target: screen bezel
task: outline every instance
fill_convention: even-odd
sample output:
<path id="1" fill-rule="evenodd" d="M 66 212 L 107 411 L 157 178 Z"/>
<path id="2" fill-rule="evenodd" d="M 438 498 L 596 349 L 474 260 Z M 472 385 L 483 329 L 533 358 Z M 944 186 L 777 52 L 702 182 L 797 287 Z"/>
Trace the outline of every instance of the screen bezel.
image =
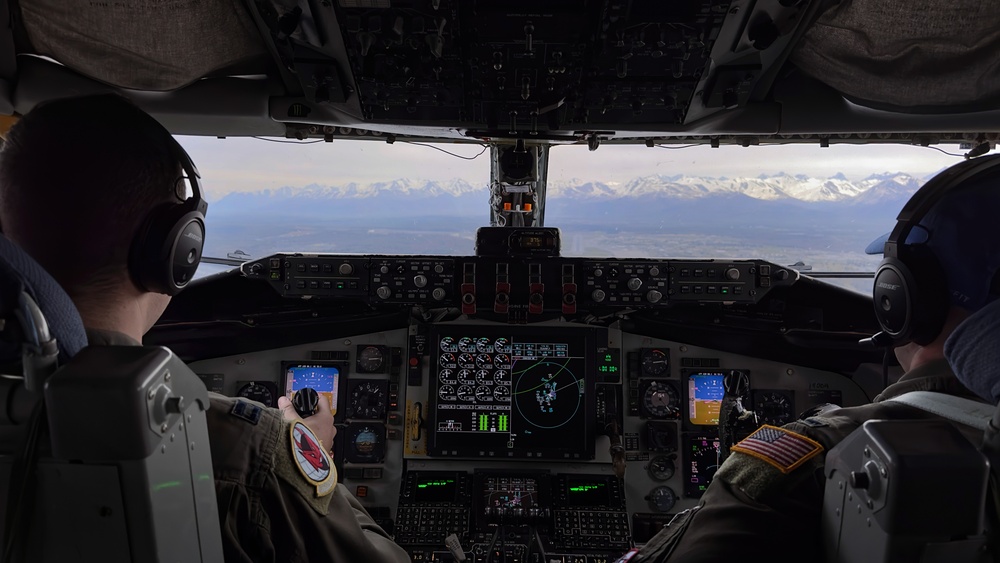
<path id="1" fill-rule="evenodd" d="M 346 420 L 346 397 L 347 383 L 349 372 L 349 362 L 341 361 L 295 360 L 287 360 L 281 362 L 281 386 L 279 390 L 280 395 L 289 396 L 286 394 L 288 383 L 287 373 L 289 368 L 301 366 L 332 367 L 339 369 L 339 374 L 337 380 L 337 405 L 330 405 L 336 408 L 334 415 L 334 423 L 340 423 Z"/>
<path id="2" fill-rule="evenodd" d="M 554 327 L 534 326 L 493 326 L 466 324 L 446 324 L 432 327 L 428 335 L 428 342 L 433 351 L 429 353 L 429 390 L 428 401 L 430 405 L 428 417 L 429 438 L 427 445 L 427 456 L 432 457 L 465 458 L 483 458 L 569 460 L 594 460 L 596 436 L 596 352 L 599 327 L 558 327 L 559 330 L 574 331 L 573 338 L 578 338 L 583 342 L 584 372 L 584 430 L 583 447 L 554 447 L 537 450 L 517 450 L 512 452 L 503 448 L 495 451 L 478 447 L 442 447 L 438 441 L 437 425 L 438 379 L 438 363 L 441 353 L 439 345 L 442 336 L 498 337 L 503 336 L 510 338 L 514 334 L 540 342 L 552 340 L 551 334 Z M 606 347 L 606 336 L 600 344 Z"/>

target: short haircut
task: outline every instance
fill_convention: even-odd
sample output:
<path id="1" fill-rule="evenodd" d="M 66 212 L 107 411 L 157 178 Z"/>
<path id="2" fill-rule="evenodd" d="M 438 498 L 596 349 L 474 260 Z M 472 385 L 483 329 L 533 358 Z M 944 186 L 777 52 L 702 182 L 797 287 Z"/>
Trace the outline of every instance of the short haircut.
<path id="1" fill-rule="evenodd" d="M 171 150 L 167 133 L 147 114 L 121 95 L 105 94 L 61 99 L 40 103 L 12 126 L 0 152 L 0 229 L 12 240 L 21 246 L 59 282 L 71 297 L 77 298 L 122 289 L 129 279 L 128 266 L 129 250 L 139 226 L 154 207 L 184 196 L 176 190 L 181 177 L 180 165 Z"/>

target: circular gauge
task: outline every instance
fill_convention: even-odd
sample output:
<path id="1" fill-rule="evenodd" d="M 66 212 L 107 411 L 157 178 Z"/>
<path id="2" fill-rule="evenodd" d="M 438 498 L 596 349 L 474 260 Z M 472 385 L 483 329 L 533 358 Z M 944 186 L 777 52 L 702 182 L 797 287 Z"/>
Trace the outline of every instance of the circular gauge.
<path id="1" fill-rule="evenodd" d="M 501 353 L 504 352 L 509 353 L 511 349 L 510 343 L 508 339 L 504 337 L 501 337 L 496 339 L 494 344 L 494 348 L 497 353 Z"/>
<path id="2" fill-rule="evenodd" d="M 499 353 L 494 356 L 493 361 L 496 368 L 508 369 L 510 366 L 510 355 L 503 353 Z"/>
<path id="3" fill-rule="evenodd" d="M 666 481 L 672 478 L 675 473 L 675 465 L 673 460 L 665 456 L 657 456 L 649 463 L 648 470 L 652 478 L 659 481 Z"/>
<path id="4" fill-rule="evenodd" d="M 642 404 L 648 416 L 658 418 L 662 418 L 674 416 L 679 412 L 680 404 L 680 399 L 677 390 L 671 385 L 665 382 L 657 381 L 651 381 L 645 391 Z"/>
<path id="5" fill-rule="evenodd" d="M 467 369 L 463 369 L 458 372 L 458 379 L 459 383 L 466 385 L 475 385 L 476 381 L 472 370 Z"/>
<path id="6" fill-rule="evenodd" d="M 481 385 L 487 385 L 493 382 L 493 378 L 491 372 L 488 370 L 478 370 L 476 373 L 476 382 Z"/>
<path id="7" fill-rule="evenodd" d="M 273 406 L 277 398 L 274 390 L 268 386 L 257 382 L 251 382 L 241 387 L 237 392 L 237 396 L 261 403 L 267 406 Z"/>
<path id="8" fill-rule="evenodd" d="M 445 369 L 440 372 L 439 377 L 440 383 L 448 385 L 453 385 L 457 383 L 454 371 L 450 369 Z"/>
<path id="9" fill-rule="evenodd" d="M 458 356 L 457 362 L 460 368 L 466 369 L 470 369 L 475 367 L 475 358 L 472 354 L 468 353 L 463 353 Z"/>
<path id="10" fill-rule="evenodd" d="M 510 374 L 507 370 L 498 370 L 494 372 L 494 380 L 497 384 L 504 385 L 510 385 L 511 381 Z"/>
<path id="11" fill-rule="evenodd" d="M 351 424 L 347 430 L 346 462 L 355 463 L 379 463 L 384 459 L 385 445 L 385 428 L 378 424 L 361 424 Z"/>
<path id="12" fill-rule="evenodd" d="M 457 391 L 457 395 L 458 399 L 462 401 L 469 402 L 473 401 L 475 398 L 473 387 L 469 385 L 460 385 Z"/>
<path id="13" fill-rule="evenodd" d="M 476 342 L 476 347 L 479 353 L 490 353 L 494 351 L 492 342 L 489 338 L 481 337 Z"/>
<path id="14" fill-rule="evenodd" d="M 647 349 L 642 356 L 642 370 L 645 375 L 652 376 L 658 376 L 662 375 L 667 371 L 669 366 L 667 354 L 663 351 L 658 349 Z"/>
<path id="15" fill-rule="evenodd" d="M 453 337 L 447 336 L 441 339 L 440 344 L 441 351 L 446 352 L 458 352 L 458 348 Z"/>
<path id="16" fill-rule="evenodd" d="M 472 353 L 476 352 L 476 347 L 475 342 L 472 338 L 468 337 L 462 337 L 458 342 L 458 347 L 461 352 Z"/>
<path id="17" fill-rule="evenodd" d="M 651 508 L 656 511 L 661 512 L 669 512 L 675 505 L 677 498 L 675 493 L 669 486 L 659 486 L 651 491 L 648 497 Z"/>
<path id="18" fill-rule="evenodd" d="M 493 389 L 493 394 L 496 401 L 504 403 L 509 402 L 510 398 L 510 388 L 507 386 L 498 386 Z"/>
<path id="19" fill-rule="evenodd" d="M 440 356 L 439 362 L 439 366 L 442 368 L 453 368 L 457 367 L 455 355 L 451 353 L 445 353 Z"/>
<path id="20" fill-rule="evenodd" d="M 483 354 L 479 354 L 476 358 L 476 365 L 481 369 L 488 369 L 493 367 L 493 361 L 490 355 L 485 353 Z"/>
<path id="21" fill-rule="evenodd" d="M 792 400 L 783 393 L 772 391 L 762 391 L 755 394 L 754 399 L 754 411 L 758 415 L 760 424 L 769 424 L 775 426 L 781 426 L 794 420 Z"/>
<path id="22" fill-rule="evenodd" d="M 493 398 L 493 394 L 490 388 L 485 386 L 478 386 L 475 391 L 475 396 L 478 402 L 490 402 Z"/>
<path id="23" fill-rule="evenodd" d="M 451 385 L 444 385 L 439 388 L 438 393 L 440 400 L 445 401 L 456 401 L 456 393 L 454 387 Z"/>
<path id="24" fill-rule="evenodd" d="M 353 418 L 366 419 L 378 419 L 383 417 L 385 412 L 387 399 L 387 381 L 362 381 L 355 382 L 350 392 L 350 405 Z"/>
<path id="25" fill-rule="evenodd" d="M 385 358 L 382 349 L 376 346 L 367 346 L 359 352 L 357 361 L 360 373 L 377 373 L 381 372 L 385 362 Z"/>

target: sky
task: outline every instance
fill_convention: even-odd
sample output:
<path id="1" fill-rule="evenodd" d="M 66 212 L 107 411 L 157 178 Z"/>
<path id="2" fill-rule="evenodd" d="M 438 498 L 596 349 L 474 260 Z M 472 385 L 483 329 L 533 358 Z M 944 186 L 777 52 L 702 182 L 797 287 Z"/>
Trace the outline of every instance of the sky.
<path id="1" fill-rule="evenodd" d="M 311 184 L 338 185 L 354 182 L 365 184 L 402 178 L 441 180 L 457 178 L 485 185 L 489 179 L 489 151 L 472 160 L 456 158 L 429 147 L 400 142 L 390 145 L 380 141 L 345 141 L 323 142 L 249 138 L 226 138 L 179 136 L 179 140 L 194 160 L 201 173 L 209 201 L 217 201 L 230 192 L 251 192 L 288 186 L 301 187 Z M 919 176 L 930 174 L 961 161 L 961 157 L 949 156 L 931 148 L 896 145 L 834 145 L 822 149 L 818 145 L 724 146 L 714 149 L 707 146 L 669 149 L 639 145 L 626 146 L 605 144 L 593 153 L 584 146 L 555 146 L 550 153 L 549 182 L 557 182 L 574 178 L 611 183 L 651 174 L 701 176 L 753 177 L 781 172 L 827 178 L 839 172 L 853 180 L 884 172 L 904 172 Z M 439 148 L 470 158 L 483 150 L 480 145 L 438 144 Z M 943 149 L 957 154 L 963 152 L 953 145 L 945 145 Z"/>

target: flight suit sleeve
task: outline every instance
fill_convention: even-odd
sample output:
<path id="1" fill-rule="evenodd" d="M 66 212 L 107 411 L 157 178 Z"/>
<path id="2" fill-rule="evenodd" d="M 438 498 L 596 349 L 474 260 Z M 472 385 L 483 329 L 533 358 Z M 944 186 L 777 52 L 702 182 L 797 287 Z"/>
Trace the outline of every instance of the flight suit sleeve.
<path id="1" fill-rule="evenodd" d="M 310 466 L 302 456 L 302 447 L 294 444 L 293 424 L 283 420 L 279 412 L 248 401 L 213 397 L 209 420 L 209 427 L 224 552 L 226 563 L 303 563 L 341 561 L 409 562 L 410 558 L 375 522 L 356 499 L 341 484 L 336 484 L 336 474 L 330 459 L 311 452 L 315 467 Z"/>
<path id="2" fill-rule="evenodd" d="M 713 562 L 738 559 L 793 563 L 822 560 L 820 525 L 825 481 L 823 471 L 826 449 L 837 440 L 801 422 L 796 422 L 779 429 L 772 427 L 771 434 L 780 438 L 786 430 L 812 443 L 812 447 L 804 447 L 797 458 L 783 458 L 784 465 L 768 459 L 764 449 L 736 448 L 720 468 L 697 507 L 680 513 L 630 559 L 629 563 L 665 562 L 688 563 Z M 832 434 L 840 435 L 843 431 L 839 429 Z"/>

